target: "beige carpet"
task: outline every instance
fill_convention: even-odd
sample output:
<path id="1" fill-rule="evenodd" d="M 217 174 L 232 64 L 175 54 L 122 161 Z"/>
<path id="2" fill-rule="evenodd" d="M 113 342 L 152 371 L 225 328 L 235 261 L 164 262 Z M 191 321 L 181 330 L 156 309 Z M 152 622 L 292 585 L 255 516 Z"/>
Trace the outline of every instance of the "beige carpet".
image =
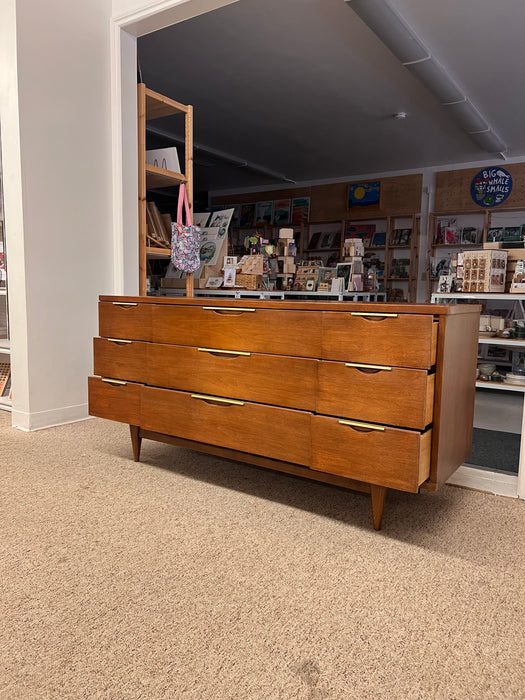
<path id="1" fill-rule="evenodd" d="M 524 579 L 525 503 L 452 487 L 418 496 L 391 492 L 387 498 L 382 532 L 373 531 L 368 497 L 346 491 L 145 441 L 142 464 L 132 462 L 127 426 L 97 419 L 29 434 L 10 429 L 10 414 L 0 412 L 1 559 L 0 564 L 0 694 L 1 700 L 67 699 L 316 700 L 439 698 L 445 700 L 524 699 Z"/>

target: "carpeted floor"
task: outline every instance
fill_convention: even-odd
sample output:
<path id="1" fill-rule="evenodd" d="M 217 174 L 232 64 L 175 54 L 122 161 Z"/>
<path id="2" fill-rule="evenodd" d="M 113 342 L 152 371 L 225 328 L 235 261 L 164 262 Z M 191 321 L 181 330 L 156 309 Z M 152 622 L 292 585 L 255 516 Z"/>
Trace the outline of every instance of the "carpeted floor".
<path id="1" fill-rule="evenodd" d="M 0 412 L 0 496 L 1 500 L 0 617 L 0 699 L 5 700 L 61 699 L 162 700 L 296 700 L 524 699 L 525 502 L 450 487 L 420 496 L 389 492 L 381 533 L 373 531 L 368 497 L 346 491 L 145 441 L 140 465 L 132 461 L 127 427 L 97 419 L 28 434 L 10 429 L 10 414 Z"/>

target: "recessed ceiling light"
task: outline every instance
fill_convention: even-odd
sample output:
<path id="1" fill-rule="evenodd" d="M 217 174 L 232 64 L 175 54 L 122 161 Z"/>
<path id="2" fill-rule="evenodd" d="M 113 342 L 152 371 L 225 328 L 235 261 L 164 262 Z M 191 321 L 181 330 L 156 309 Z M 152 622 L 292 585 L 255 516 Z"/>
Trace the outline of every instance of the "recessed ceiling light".
<path id="1" fill-rule="evenodd" d="M 406 119 L 408 115 L 407 112 L 401 111 L 396 113 L 392 116 L 397 120 L 401 120 Z"/>

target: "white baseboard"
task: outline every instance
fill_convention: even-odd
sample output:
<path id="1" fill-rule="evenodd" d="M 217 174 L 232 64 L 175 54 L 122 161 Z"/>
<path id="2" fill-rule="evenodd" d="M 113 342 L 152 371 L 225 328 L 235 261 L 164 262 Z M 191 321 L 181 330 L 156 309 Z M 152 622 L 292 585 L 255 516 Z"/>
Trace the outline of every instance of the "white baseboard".
<path id="1" fill-rule="evenodd" d="M 518 498 L 518 476 L 483 470 L 472 467 L 463 464 L 449 479 L 447 483 L 504 496 Z"/>
<path id="2" fill-rule="evenodd" d="M 12 427 L 28 432 L 84 420 L 90 417 L 88 413 L 88 403 L 74 406 L 69 406 L 45 411 L 28 413 L 19 411 L 12 409 Z"/>

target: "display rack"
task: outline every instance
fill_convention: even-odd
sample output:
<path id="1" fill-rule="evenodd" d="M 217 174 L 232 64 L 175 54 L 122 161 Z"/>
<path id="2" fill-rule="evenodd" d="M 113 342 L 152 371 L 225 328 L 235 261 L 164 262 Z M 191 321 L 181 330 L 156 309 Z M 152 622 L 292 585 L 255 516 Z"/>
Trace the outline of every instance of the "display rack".
<path id="1" fill-rule="evenodd" d="M 147 292 L 147 258 L 170 258 L 170 248 L 163 248 L 148 238 L 146 202 L 148 192 L 160 188 L 178 187 L 182 182 L 186 184 L 190 210 L 193 211 L 193 106 L 182 104 L 149 89 L 142 83 L 138 83 L 138 152 L 139 236 L 139 296 L 145 296 Z M 146 126 L 148 122 L 160 118 L 184 114 L 185 124 L 185 164 L 184 173 L 174 172 L 146 163 Z M 186 275 L 186 296 L 193 296 L 193 274 Z"/>
<path id="2" fill-rule="evenodd" d="M 445 260 L 462 251 L 481 249 L 488 239 L 489 232 L 493 227 L 520 226 L 525 225 L 525 210 L 520 207 L 510 207 L 494 209 L 483 209 L 477 208 L 459 211 L 437 211 L 430 214 L 429 219 L 429 227 L 426 276 L 427 284 L 427 301 L 431 299 L 432 294 L 438 291 L 435 287 L 440 276 L 433 276 L 431 261 L 438 258 Z M 480 239 L 473 243 L 462 239 L 451 242 L 441 242 L 437 240 L 438 224 L 451 219 L 456 219 L 459 232 L 466 227 L 478 229 Z"/>
<path id="3" fill-rule="evenodd" d="M 521 396 L 522 400 L 521 413 L 521 434 L 517 476 L 484 471 L 480 476 L 481 482 L 477 482 L 476 477 L 472 482 L 472 469 L 466 471 L 467 479 L 462 482 L 462 473 L 460 468 L 454 481 L 460 485 L 479 487 L 505 495 L 515 496 L 525 499 L 525 386 L 477 380 L 476 385 L 477 390 L 489 390 L 495 394 L 499 392 L 510 392 Z M 433 293 L 431 297 L 431 303 L 492 302 L 504 302 L 509 305 L 509 312 L 512 312 L 513 307 L 523 305 L 525 301 L 525 294 L 469 293 Z M 525 352 L 525 340 L 519 340 L 495 337 L 491 338 L 480 338 L 478 342 L 480 346 L 498 346 L 508 348 L 509 350 Z M 494 483 L 494 489 L 489 485 L 490 481 Z M 494 410 L 499 410 L 495 405 Z"/>

